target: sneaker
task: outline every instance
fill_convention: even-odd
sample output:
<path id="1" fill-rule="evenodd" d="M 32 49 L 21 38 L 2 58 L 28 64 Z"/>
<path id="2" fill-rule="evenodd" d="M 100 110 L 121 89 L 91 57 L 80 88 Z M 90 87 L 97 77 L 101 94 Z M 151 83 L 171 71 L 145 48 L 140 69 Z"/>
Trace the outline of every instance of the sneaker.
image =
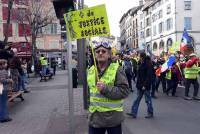
<path id="1" fill-rule="evenodd" d="M 3 123 L 12 121 L 12 119 L 10 118 L 6 118 L 8 119 L 1 120 L 0 122 Z"/>
<path id="2" fill-rule="evenodd" d="M 136 118 L 136 115 L 132 113 L 126 113 L 127 115 L 133 117 L 131 118 Z"/>
<path id="3" fill-rule="evenodd" d="M 200 97 L 196 96 L 192 97 L 193 100 L 200 100 Z"/>
<path id="4" fill-rule="evenodd" d="M 187 100 L 192 100 L 192 98 L 188 96 L 185 96 L 184 99 Z"/>
<path id="5" fill-rule="evenodd" d="M 148 115 L 144 117 L 147 119 L 149 119 L 154 117 L 153 114 L 148 114 Z"/>

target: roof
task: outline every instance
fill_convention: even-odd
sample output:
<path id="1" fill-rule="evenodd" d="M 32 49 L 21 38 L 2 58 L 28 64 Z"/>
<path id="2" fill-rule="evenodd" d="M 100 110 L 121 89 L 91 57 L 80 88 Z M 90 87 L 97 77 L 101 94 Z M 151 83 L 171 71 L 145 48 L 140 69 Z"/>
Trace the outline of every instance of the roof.
<path id="1" fill-rule="evenodd" d="M 137 8 L 141 6 L 139 6 L 135 7 L 134 7 L 128 10 L 121 18 L 119 22 L 120 24 L 126 16 L 130 13 L 132 16 L 132 12 L 135 12 L 135 10 L 139 9 Z"/>
<path id="2" fill-rule="evenodd" d="M 133 9 L 132 7 L 131 16 L 132 16 L 139 10 L 144 6 L 142 5 L 140 6 L 138 6 Z"/>
<path id="3" fill-rule="evenodd" d="M 147 2 L 146 2 L 143 8 L 143 11 L 147 9 L 157 2 L 161 0 L 152 0 Z"/>

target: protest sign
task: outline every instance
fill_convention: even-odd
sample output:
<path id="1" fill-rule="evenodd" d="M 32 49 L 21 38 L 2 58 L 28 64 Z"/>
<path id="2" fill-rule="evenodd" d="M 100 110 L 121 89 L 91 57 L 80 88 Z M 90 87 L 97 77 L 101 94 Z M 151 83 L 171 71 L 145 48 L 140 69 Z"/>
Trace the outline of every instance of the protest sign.
<path id="1" fill-rule="evenodd" d="M 89 8 L 85 8 L 81 10 L 72 11 L 65 14 L 64 16 L 68 33 L 70 36 L 72 40 L 77 39 L 93 37 L 98 36 L 108 36 L 110 35 L 110 31 L 109 24 L 106 11 L 105 5 L 101 5 L 97 6 Z"/>

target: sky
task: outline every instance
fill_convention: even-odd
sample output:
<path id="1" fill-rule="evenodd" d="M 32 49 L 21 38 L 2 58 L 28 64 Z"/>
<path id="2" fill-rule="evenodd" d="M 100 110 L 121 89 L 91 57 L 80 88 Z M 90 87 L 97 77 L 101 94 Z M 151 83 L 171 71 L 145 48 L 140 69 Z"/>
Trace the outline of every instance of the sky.
<path id="1" fill-rule="evenodd" d="M 129 9 L 139 5 L 138 2 L 140 0 L 84 0 L 84 4 L 90 7 L 97 5 L 104 4 L 106 5 L 106 8 L 109 22 L 111 35 L 113 35 L 119 37 L 120 35 L 120 33 L 119 22 L 124 13 L 126 13 Z"/>

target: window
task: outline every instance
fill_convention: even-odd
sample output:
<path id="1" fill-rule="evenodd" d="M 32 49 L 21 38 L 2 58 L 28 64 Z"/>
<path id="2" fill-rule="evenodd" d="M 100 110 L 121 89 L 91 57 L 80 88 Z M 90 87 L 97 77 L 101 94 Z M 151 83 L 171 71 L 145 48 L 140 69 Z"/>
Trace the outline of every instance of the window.
<path id="1" fill-rule="evenodd" d="M 168 31 L 172 29 L 173 27 L 172 18 L 170 18 L 166 20 L 166 30 Z"/>
<path id="2" fill-rule="evenodd" d="M 57 24 L 51 24 L 51 34 L 56 34 L 57 32 Z"/>
<path id="3" fill-rule="evenodd" d="M 186 28 L 186 30 L 192 30 L 192 17 L 185 17 L 184 20 L 184 28 Z"/>
<path id="4" fill-rule="evenodd" d="M 18 10 L 20 19 L 21 17 L 25 17 L 26 11 L 26 9 L 24 8 L 19 8 Z"/>
<path id="5" fill-rule="evenodd" d="M 164 41 L 162 39 L 159 45 L 159 49 L 161 50 L 164 50 Z"/>
<path id="6" fill-rule="evenodd" d="M 143 23 L 141 21 L 140 23 L 140 27 L 142 30 L 143 26 Z"/>
<path id="7" fill-rule="evenodd" d="M 185 0 L 184 2 L 184 6 L 185 10 L 191 10 L 191 0 Z"/>
<path id="8" fill-rule="evenodd" d="M 144 38 L 144 32 L 142 32 L 144 31 L 140 32 L 140 37 L 143 38 Z"/>
<path id="9" fill-rule="evenodd" d="M 150 26 L 150 18 L 147 18 L 146 21 L 146 26 Z"/>
<path id="10" fill-rule="evenodd" d="M 171 12 L 171 4 L 168 4 L 167 7 L 167 14 L 170 14 Z"/>
<path id="11" fill-rule="evenodd" d="M 159 33 L 162 33 L 163 31 L 163 22 L 159 23 L 159 25 L 158 29 Z"/>
<path id="12" fill-rule="evenodd" d="M 150 34 L 150 29 L 149 27 L 146 31 L 146 37 L 148 37 L 152 34 Z"/>
<path id="13" fill-rule="evenodd" d="M 163 11 L 161 9 L 159 12 L 159 19 L 163 17 Z"/>
<path id="14" fill-rule="evenodd" d="M 153 51 L 156 51 L 157 49 L 157 45 L 156 41 L 153 45 Z"/>
<path id="15" fill-rule="evenodd" d="M 152 22 L 155 22 L 156 18 L 156 15 L 154 13 L 152 16 Z"/>
<path id="16" fill-rule="evenodd" d="M 157 25 L 153 26 L 153 35 L 155 36 L 157 34 L 156 30 L 156 26 Z"/>
<path id="17" fill-rule="evenodd" d="M 59 41 L 57 40 L 53 40 L 49 42 L 51 43 L 49 45 L 50 49 L 57 49 L 59 46 Z"/>

